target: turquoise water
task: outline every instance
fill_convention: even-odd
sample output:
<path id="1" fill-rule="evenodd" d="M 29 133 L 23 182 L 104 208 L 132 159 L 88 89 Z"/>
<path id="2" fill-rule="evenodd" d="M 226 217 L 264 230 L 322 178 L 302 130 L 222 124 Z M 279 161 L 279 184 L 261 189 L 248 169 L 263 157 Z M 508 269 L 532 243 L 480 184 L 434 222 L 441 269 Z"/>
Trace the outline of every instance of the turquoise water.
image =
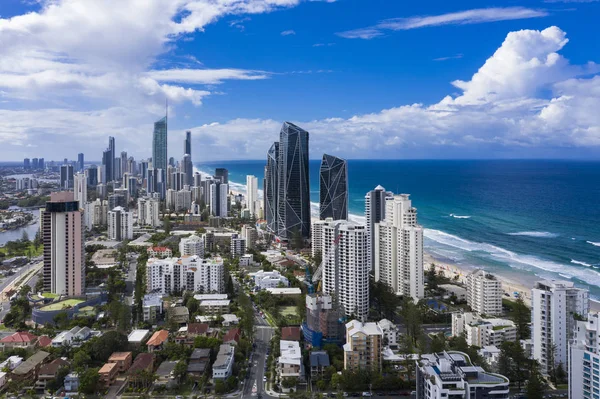
<path id="1" fill-rule="evenodd" d="M 419 221 L 426 229 L 426 250 L 437 258 L 466 266 L 481 267 L 523 282 L 544 278 L 568 279 L 580 286 L 589 288 L 593 297 L 600 298 L 600 162 L 590 162 L 521 160 L 483 161 L 393 161 L 349 160 L 349 210 L 358 221 L 364 214 L 364 194 L 379 184 L 396 193 L 409 193 L 418 212 Z M 210 173 L 217 167 L 228 167 L 231 182 L 244 185 L 247 173 L 263 178 L 265 161 L 225 161 L 197 165 L 199 170 Z M 311 198 L 314 207 L 318 202 L 318 173 L 320 161 L 316 160 L 310 163 Z"/>

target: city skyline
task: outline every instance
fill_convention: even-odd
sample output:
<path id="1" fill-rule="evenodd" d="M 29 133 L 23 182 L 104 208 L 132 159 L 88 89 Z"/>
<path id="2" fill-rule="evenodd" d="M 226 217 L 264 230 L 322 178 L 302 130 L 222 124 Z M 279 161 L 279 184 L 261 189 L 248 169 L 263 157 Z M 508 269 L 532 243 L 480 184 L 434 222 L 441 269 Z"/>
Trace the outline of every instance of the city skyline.
<path id="1" fill-rule="evenodd" d="M 49 159 L 73 158 L 77 153 L 96 154 L 104 146 L 106 134 L 114 135 L 121 150 L 141 160 L 151 152 L 152 123 L 163 115 L 165 99 L 169 101 L 170 130 L 168 147 L 181 149 L 181 137 L 190 129 L 196 150 L 192 160 L 260 159 L 281 122 L 288 120 L 312 132 L 312 154 L 332 153 L 345 159 L 386 158 L 561 158 L 598 159 L 600 155 L 598 108 L 598 53 L 587 32 L 597 18 L 600 4 L 594 1 L 524 1 L 508 8 L 485 2 L 453 4 L 442 3 L 399 5 L 382 2 L 346 1 L 257 0 L 252 2 L 184 0 L 176 2 L 155 1 L 141 6 L 136 14 L 145 24 L 127 24 L 115 8 L 83 0 L 80 14 L 70 1 L 24 2 L 10 0 L 3 4 L 0 37 L 4 41 L 1 89 L 6 100 L 0 110 L 4 123 L 0 138 L 3 143 L 0 159 L 18 161 L 17 154 L 42 156 Z M 89 23 L 96 16 L 101 16 L 102 24 Z M 316 23 L 324 19 L 336 21 L 327 25 Z M 119 3 L 122 8 L 134 7 L 127 1 Z M 85 158 L 98 162 L 101 154 Z"/>

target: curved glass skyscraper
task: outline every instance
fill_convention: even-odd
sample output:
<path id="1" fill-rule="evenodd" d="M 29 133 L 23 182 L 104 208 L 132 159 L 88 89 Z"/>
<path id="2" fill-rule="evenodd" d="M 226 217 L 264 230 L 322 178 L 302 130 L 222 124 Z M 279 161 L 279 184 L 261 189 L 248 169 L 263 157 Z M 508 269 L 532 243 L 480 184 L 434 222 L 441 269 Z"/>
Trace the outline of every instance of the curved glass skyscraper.
<path id="1" fill-rule="evenodd" d="M 168 161 L 167 152 L 167 116 L 154 123 L 153 143 L 152 152 L 152 163 L 154 169 L 159 169 L 166 170 Z"/>
<path id="2" fill-rule="evenodd" d="M 320 219 L 332 218 L 334 220 L 347 220 L 348 216 L 348 178 L 347 161 L 343 159 L 330 155 L 324 154 L 322 160 L 320 171 Z"/>
<path id="3" fill-rule="evenodd" d="M 273 234 L 278 234 L 277 212 L 278 212 L 277 202 L 278 194 L 278 171 L 279 143 L 275 142 L 268 151 L 267 156 L 267 163 L 265 169 L 264 192 L 264 210 L 267 223 L 267 230 Z"/>

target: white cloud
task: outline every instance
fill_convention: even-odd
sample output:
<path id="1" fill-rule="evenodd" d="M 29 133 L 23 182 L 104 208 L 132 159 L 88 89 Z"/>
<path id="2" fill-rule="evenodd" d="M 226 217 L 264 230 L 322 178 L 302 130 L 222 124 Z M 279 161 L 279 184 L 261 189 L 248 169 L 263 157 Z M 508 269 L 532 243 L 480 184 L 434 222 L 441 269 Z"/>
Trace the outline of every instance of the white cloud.
<path id="1" fill-rule="evenodd" d="M 560 147 L 563 156 L 570 149 L 594 148 L 600 151 L 600 76 L 588 77 L 599 72 L 598 65 L 590 63 L 584 66 L 572 65 L 558 53 L 567 43 L 565 33 L 555 26 L 541 31 L 525 30 L 509 33 L 500 47 L 468 81 L 455 81 L 454 85 L 463 92 L 455 97 L 449 96 L 432 105 L 416 104 L 400 106 L 373 113 L 358 115 L 348 118 L 332 118 L 310 121 L 292 121 L 311 132 L 311 153 L 316 157 L 323 152 L 334 151 L 337 155 L 352 158 L 364 158 L 373 155 L 390 158 L 407 157 L 449 157 L 470 154 L 475 157 L 494 156 L 495 152 L 531 156 Z M 229 157 L 238 158 L 262 159 L 271 141 L 275 140 L 281 123 L 272 120 L 248 119 L 237 119 L 226 123 L 205 125 L 194 128 L 194 132 L 213 144 L 204 149 L 203 157 L 228 151 Z"/>
<path id="2" fill-rule="evenodd" d="M 463 58 L 463 54 L 457 54 L 455 55 L 451 56 L 439 57 L 432 60 L 434 61 L 445 61 L 455 59 L 459 59 Z"/>
<path id="3" fill-rule="evenodd" d="M 521 7 L 507 7 L 505 8 L 492 8 L 474 9 L 432 16 L 420 16 L 405 18 L 393 18 L 382 21 L 372 27 L 356 29 L 338 33 L 337 35 L 346 38 L 352 39 L 356 38 L 365 39 L 372 39 L 384 35 L 384 31 L 393 31 L 406 30 L 445 25 L 457 25 L 476 24 L 508 20 L 525 19 L 548 16 L 548 12 L 544 10 L 538 10 Z"/>
<path id="4" fill-rule="evenodd" d="M 171 69 L 167 70 L 152 70 L 146 74 L 153 79 L 160 81 L 197 84 L 219 84 L 226 80 L 256 80 L 267 79 L 271 74 L 263 71 L 252 71 L 236 69 Z"/>
<path id="5" fill-rule="evenodd" d="M 285 36 L 296 35 L 296 32 L 293 30 L 286 30 L 281 32 L 281 36 Z"/>

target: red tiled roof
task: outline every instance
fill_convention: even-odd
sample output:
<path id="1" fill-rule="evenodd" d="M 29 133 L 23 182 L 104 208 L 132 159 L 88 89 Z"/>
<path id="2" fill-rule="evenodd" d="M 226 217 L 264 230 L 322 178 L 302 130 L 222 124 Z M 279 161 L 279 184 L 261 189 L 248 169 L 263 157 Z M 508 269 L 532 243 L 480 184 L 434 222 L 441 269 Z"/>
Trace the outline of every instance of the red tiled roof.
<path id="1" fill-rule="evenodd" d="M 238 342 L 239 342 L 240 336 L 240 329 L 238 328 L 233 328 L 227 332 L 223 338 L 224 343 L 233 341 Z"/>
<path id="2" fill-rule="evenodd" d="M 69 362 L 59 358 L 54 360 L 48 364 L 45 365 L 40 368 L 39 375 L 56 375 L 56 374 L 61 367 L 67 367 L 69 366 Z"/>
<path id="3" fill-rule="evenodd" d="M 38 346 L 41 347 L 46 347 L 51 345 L 52 341 L 53 340 L 49 337 L 45 335 L 41 336 L 40 336 L 38 340 Z"/>
<path id="4" fill-rule="evenodd" d="M 147 342 L 147 346 L 157 346 L 163 344 L 168 338 L 169 332 L 166 330 L 162 330 L 155 332 L 152 336 Z"/>
<path id="5" fill-rule="evenodd" d="M 32 334 L 28 332 L 17 332 L 13 334 L 0 340 L 1 343 L 28 343 L 37 340 L 38 338 L 37 336 Z"/>
<path id="6" fill-rule="evenodd" d="M 135 360 L 130 368 L 128 372 L 131 375 L 141 370 L 143 370 L 147 368 L 154 360 L 154 354 L 150 353 L 140 353 L 135 359 Z"/>
<path id="7" fill-rule="evenodd" d="M 189 324 L 188 325 L 188 334 L 198 335 L 205 334 L 207 333 L 209 328 L 209 324 L 203 323 L 191 323 Z"/>
<path id="8" fill-rule="evenodd" d="M 298 327 L 283 327 L 281 331 L 281 338 L 282 340 L 295 341 L 300 341 L 301 334 L 300 333 L 300 328 Z"/>
<path id="9" fill-rule="evenodd" d="M 162 252 L 170 251 L 170 248 L 166 247 L 149 247 L 147 251 Z"/>

